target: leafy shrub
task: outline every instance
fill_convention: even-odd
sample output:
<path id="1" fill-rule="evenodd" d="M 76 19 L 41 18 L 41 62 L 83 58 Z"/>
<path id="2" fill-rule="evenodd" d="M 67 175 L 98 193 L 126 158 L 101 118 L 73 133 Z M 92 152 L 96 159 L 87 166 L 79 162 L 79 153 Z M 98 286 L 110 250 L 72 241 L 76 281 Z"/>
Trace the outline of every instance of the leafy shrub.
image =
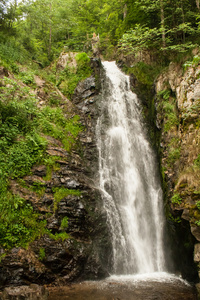
<path id="1" fill-rule="evenodd" d="M 77 62 L 77 72 L 76 72 L 81 79 L 89 77 L 91 74 L 91 70 L 92 72 L 90 65 L 90 59 L 85 52 L 81 53 L 78 53 L 75 58 Z"/>
<path id="2" fill-rule="evenodd" d="M 161 90 L 158 94 L 158 96 L 162 98 L 166 101 L 168 101 L 171 94 L 171 90 L 169 89 L 164 89 L 166 90 Z"/>
<path id="3" fill-rule="evenodd" d="M 20 77 L 20 78 L 24 84 L 29 85 L 33 84 L 35 83 L 33 74 L 29 73 L 28 74 L 28 70 L 27 72 L 21 72 Z"/>
<path id="4" fill-rule="evenodd" d="M 179 193 L 176 193 L 172 196 L 171 201 L 173 204 L 181 204 L 182 200 L 182 199 Z"/>
<path id="5" fill-rule="evenodd" d="M 80 117 L 77 115 L 70 119 L 66 119 L 62 112 L 63 111 L 59 108 L 54 108 L 47 106 L 41 112 L 39 116 L 39 125 L 42 132 L 46 134 L 50 135 L 57 139 L 58 139 L 62 142 L 64 146 L 67 151 L 70 151 L 72 147 L 76 144 L 76 139 L 78 135 L 83 129 L 83 128 L 79 121 Z"/>
<path id="6" fill-rule="evenodd" d="M 0 42 L 0 58 L 7 62 L 16 62 L 23 63 L 27 62 L 30 58 L 29 54 L 22 45 L 21 42 L 17 41 L 14 37 L 12 38 L 7 38 L 4 42 Z"/>
<path id="7" fill-rule="evenodd" d="M 76 140 L 79 133 L 83 129 L 79 121 L 79 116 L 75 116 L 68 120 L 60 108 L 46 107 L 42 109 L 37 108 L 35 96 L 30 92 L 30 88 L 22 86 L 10 78 L 4 78 L 3 83 L 0 87 L 0 243 L 3 248 L 8 249 L 15 247 L 27 247 L 29 243 L 39 236 L 47 232 L 46 223 L 38 220 L 42 217 L 34 211 L 32 206 L 24 199 L 17 195 L 13 195 L 9 190 L 9 180 L 13 178 L 19 179 L 29 173 L 33 165 L 37 163 L 44 163 L 47 167 L 47 176 L 50 177 L 52 170 L 58 168 L 56 161 L 61 157 L 49 157 L 46 153 L 47 142 L 43 135 L 44 133 L 61 140 L 68 150 L 76 144 Z M 62 197 L 69 194 L 80 195 L 80 191 L 69 190 L 65 191 L 61 190 L 55 190 L 55 204 Z M 64 231 L 54 236 L 50 233 L 51 238 L 64 240 L 69 237 Z M 36 184 L 32 188 L 41 195 L 44 193 L 45 187 Z M 62 226 L 66 228 L 67 220 L 64 220 Z"/>
<path id="8" fill-rule="evenodd" d="M 186 61 L 183 66 L 185 71 L 186 69 L 187 71 L 187 68 L 194 66 L 196 67 L 199 63 L 200 61 L 200 56 L 199 55 L 195 55 L 192 60 L 193 61 Z"/>
<path id="9" fill-rule="evenodd" d="M 38 220 L 38 214 L 33 211 L 33 207 L 22 198 L 17 195 L 13 195 L 9 192 L 6 192 L 0 196 L 0 242 L 1 246 L 7 249 L 20 246 L 25 247 L 32 241 L 37 237 L 45 233 L 46 222 Z"/>
<path id="10" fill-rule="evenodd" d="M 75 58 L 77 63 L 77 68 L 71 67 L 67 65 L 64 70 L 60 72 L 59 77 L 56 84 L 60 89 L 63 93 L 65 95 L 69 98 L 71 98 L 78 83 L 82 80 L 90 76 L 92 72 L 90 65 L 90 59 L 87 55 L 87 54 L 83 52 L 78 54 L 77 54 Z"/>

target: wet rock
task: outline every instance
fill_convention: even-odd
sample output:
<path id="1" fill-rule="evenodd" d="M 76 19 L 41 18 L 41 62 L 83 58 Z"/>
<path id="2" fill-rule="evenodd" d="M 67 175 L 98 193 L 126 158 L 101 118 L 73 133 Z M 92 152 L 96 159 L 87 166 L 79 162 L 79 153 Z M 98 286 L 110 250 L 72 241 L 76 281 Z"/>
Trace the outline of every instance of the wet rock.
<path id="1" fill-rule="evenodd" d="M 85 80 L 80 82 L 76 88 L 74 93 L 73 100 L 74 103 L 77 104 L 86 99 L 87 98 L 88 98 L 95 94 L 96 91 L 95 90 L 96 85 L 95 81 L 95 77 L 91 76 Z"/>
<path id="2" fill-rule="evenodd" d="M 196 239 L 198 241 L 200 241 L 200 227 L 195 226 L 191 226 L 191 231 L 193 235 Z"/>
<path id="3" fill-rule="evenodd" d="M 77 63 L 75 58 L 77 54 L 78 53 L 72 52 L 62 52 L 59 57 L 57 63 L 57 69 L 62 68 L 60 69 L 64 69 L 68 64 L 71 67 L 75 67 L 75 68 L 77 67 Z"/>
<path id="4" fill-rule="evenodd" d="M 194 252 L 194 261 L 198 263 L 200 262 L 200 243 L 196 244 L 195 243 Z"/>
<path id="5" fill-rule="evenodd" d="M 34 175 L 41 177 L 46 176 L 46 166 L 42 165 L 40 166 L 36 166 L 32 168 L 32 171 Z"/>
<path id="6" fill-rule="evenodd" d="M 31 284 L 30 286 L 25 286 L 11 287 L 5 288 L 1 296 L 1 300 L 43 300 L 47 300 L 48 296 L 48 291 L 44 286 L 40 286 L 35 284 Z"/>
<path id="7" fill-rule="evenodd" d="M 32 185 L 35 183 L 38 184 L 36 183 L 43 185 L 45 185 L 46 184 L 45 179 L 44 181 L 41 177 L 34 175 L 32 176 L 28 176 L 24 177 L 24 180 L 28 183 Z"/>
<path id="8" fill-rule="evenodd" d="M 49 146 L 47 150 L 47 153 L 50 155 L 55 156 L 66 157 L 68 155 L 67 151 L 62 148 Z"/>

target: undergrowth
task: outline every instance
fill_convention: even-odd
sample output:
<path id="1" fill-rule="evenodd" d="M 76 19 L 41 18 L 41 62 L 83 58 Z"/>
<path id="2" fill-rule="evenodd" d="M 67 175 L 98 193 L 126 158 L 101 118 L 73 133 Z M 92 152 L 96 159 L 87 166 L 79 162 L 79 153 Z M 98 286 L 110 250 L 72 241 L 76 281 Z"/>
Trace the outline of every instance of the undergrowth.
<path id="1" fill-rule="evenodd" d="M 59 140 L 67 151 L 71 151 L 73 147 L 76 147 L 79 132 L 84 129 L 80 124 L 78 114 L 71 118 L 66 118 L 61 108 L 48 106 L 41 109 L 37 105 L 37 100 L 29 87 L 21 83 L 33 84 L 32 78 L 16 76 L 17 80 L 5 77 L 0 81 L 0 244 L 2 248 L 9 249 L 15 247 L 28 247 L 28 244 L 36 238 L 47 232 L 54 239 L 66 239 L 68 235 L 64 232 L 54 235 L 47 231 L 46 226 L 46 222 L 41 220 L 41 215 L 35 211 L 31 204 L 21 197 L 12 193 L 10 182 L 11 179 L 23 180 L 22 177 L 30 173 L 33 165 L 43 163 L 48 167 L 47 176 L 51 177 L 51 172 L 57 167 L 56 162 L 57 157 L 51 159 L 46 152 L 48 142 L 45 137 L 47 135 Z M 42 195 L 44 192 L 44 187 L 33 186 L 33 190 Z"/>
<path id="2" fill-rule="evenodd" d="M 75 57 L 77 65 L 77 67 L 72 67 L 68 65 L 65 68 L 65 69 L 57 73 L 56 82 L 57 87 L 61 90 L 63 94 L 67 96 L 70 99 L 78 83 L 79 82 L 84 79 L 90 76 L 92 72 L 90 65 L 90 59 L 87 55 L 87 54 L 83 52 L 84 53 L 78 53 Z"/>

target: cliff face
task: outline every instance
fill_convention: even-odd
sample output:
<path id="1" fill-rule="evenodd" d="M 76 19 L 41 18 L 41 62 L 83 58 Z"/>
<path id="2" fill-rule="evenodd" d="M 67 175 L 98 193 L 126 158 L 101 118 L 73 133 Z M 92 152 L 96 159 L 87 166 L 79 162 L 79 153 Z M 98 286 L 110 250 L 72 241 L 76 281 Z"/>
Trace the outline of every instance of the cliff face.
<path id="1" fill-rule="evenodd" d="M 166 248 L 170 258 L 172 256 L 171 267 L 172 272 L 180 272 L 182 276 L 190 281 L 199 282 L 200 264 L 200 166 L 200 58 L 199 54 L 195 52 L 193 59 L 182 64 L 178 63 L 171 63 L 164 71 L 160 71 L 161 66 L 156 63 L 156 58 L 150 59 L 149 55 L 145 56 L 138 62 L 137 58 L 131 56 L 127 58 L 123 56 L 119 58 L 119 66 L 130 74 L 132 88 L 138 95 L 142 102 L 144 115 L 148 126 L 149 134 L 152 144 L 156 149 L 160 163 L 160 169 L 162 180 L 164 194 L 165 210 L 169 240 L 166 240 Z M 156 75 L 156 81 L 152 80 Z"/>
<path id="2" fill-rule="evenodd" d="M 185 63 L 184 67 L 174 63 L 170 64 L 168 70 L 162 73 L 158 78 L 156 82 L 156 100 L 155 104 L 157 113 L 156 122 L 157 127 L 160 131 L 160 153 L 163 182 L 165 189 L 167 209 L 166 213 L 171 234 L 173 240 L 172 243 L 176 250 L 175 260 L 179 269 L 185 277 L 191 280 L 196 280 L 200 264 L 200 191 L 200 113 L 200 65 L 196 55 L 191 63 Z"/>
<path id="3" fill-rule="evenodd" d="M 95 136 L 95 121 L 97 116 L 96 99 L 98 90 L 94 75 L 79 84 L 75 92 L 74 99 L 71 103 L 57 90 L 52 91 L 60 98 L 62 108 L 68 118 L 73 117 L 77 113 L 80 117 L 80 121 L 83 128 L 76 140 L 76 144 L 70 152 L 65 149 L 60 141 L 49 136 L 44 136 L 48 143 L 46 152 L 53 161 L 53 165 L 36 165 L 31 169 L 31 173 L 20 180 L 10 179 L 10 189 L 12 193 L 26 199 L 32 206 L 35 212 L 39 214 L 39 219 L 44 221 L 49 234 L 45 233 L 30 243 L 28 249 L 17 247 L 8 251 L 0 249 L 1 258 L 0 265 L 0 288 L 11 285 L 20 285 L 34 283 L 43 284 L 48 283 L 63 284 L 70 281 L 99 278 L 107 276 L 110 248 L 105 216 L 102 210 L 101 196 L 95 186 L 98 167 Z M 50 87 L 37 78 L 37 94 L 39 101 L 39 105 L 44 106 L 49 96 Z M 98 61 L 94 61 L 94 66 L 96 70 L 100 67 Z M 7 73 L 2 75 L 12 76 Z"/>

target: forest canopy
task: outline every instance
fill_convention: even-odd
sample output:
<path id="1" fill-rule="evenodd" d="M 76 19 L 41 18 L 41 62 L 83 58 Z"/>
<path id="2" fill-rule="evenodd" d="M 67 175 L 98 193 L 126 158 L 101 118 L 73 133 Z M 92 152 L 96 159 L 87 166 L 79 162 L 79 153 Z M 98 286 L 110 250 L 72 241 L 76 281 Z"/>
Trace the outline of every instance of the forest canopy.
<path id="1" fill-rule="evenodd" d="M 91 47 L 90 42 L 93 32 L 100 35 L 100 49 L 104 55 L 115 48 L 127 53 L 135 53 L 142 50 L 167 53 L 174 53 L 183 52 L 193 48 L 199 44 L 200 40 L 199 36 L 200 30 L 200 17 L 199 0 L 85 0 L 24 0 L 20 1 L 14 0 L 2 0 L 0 4 L 0 56 L 7 59 L 21 60 L 32 59 L 44 66 L 48 65 L 63 49 L 63 47 L 72 51 L 80 51 L 91 52 Z"/>

